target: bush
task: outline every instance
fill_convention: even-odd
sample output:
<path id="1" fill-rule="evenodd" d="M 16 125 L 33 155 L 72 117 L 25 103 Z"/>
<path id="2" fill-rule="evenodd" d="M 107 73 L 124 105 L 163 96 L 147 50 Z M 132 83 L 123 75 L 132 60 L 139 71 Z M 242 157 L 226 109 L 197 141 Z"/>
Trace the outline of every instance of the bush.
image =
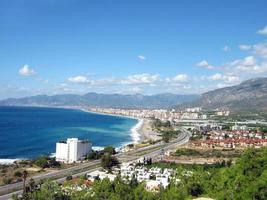
<path id="1" fill-rule="evenodd" d="M 73 179 L 74 178 L 70 175 L 66 177 L 66 181 L 69 181 Z"/>
<path id="2" fill-rule="evenodd" d="M 117 158 L 111 155 L 106 153 L 106 154 L 103 155 L 101 159 L 101 166 L 106 169 L 110 170 L 113 166 L 115 166 L 119 164 L 119 162 Z"/>
<path id="3" fill-rule="evenodd" d="M 40 156 L 42 157 L 38 157 L 34 162 L 34 164 L 38 166 L 38 167 L 45 168 L 48 166 L 48 162 L 47 164 L 48 158 L 44 156 Z"/>
<path id="4" fill-rule="evenodd" d="M 3 178 L 3 182 L 5 185 L 13 183 L 12 182 L 12 178 Z"/>
<path id="5" fill-rule="evenodd" d="M 201 187 L 202 186 L 196 183 L 193 183 L 189 189 L 189 194 L 190 194 L 195 197 L 196 197 L 200 196 L 203 192 L 203 188 Z"/>
<path id="6" fill-rule="evenodd" d="M 106 153 L 110 154 L 111 155 L 115 155 L 116 153 L 115 148 L 112 146 L 108 146 L 104 148 L 103 152 Z"/>
<path id="7" fill-rule="evenodd" d="M 176 156 L 197 156 L 201 155 L 198 151 L 191 149 L 177 149 L 175 153 Z"/>
<path id="8" fill-rule="evenodd" d="M 103 152 L 91 150 L 93 151 L 91 153 L 87 155 L 86 159 L 91 160 L 95 160 L 100 159 L 103 154 Z"/>
<path id="9" fill-rule="evenodd" d="M 61 164 L 54 159 L 56 158 L 52 158 L 45 156 L 41 156 L 34 160 L 34 164 L 42 168 L 48 168 L 59 167 L 60 165 Z"/>
<path id="10" fill-rule="evenodd" d="M 22 175 L 23 175 L 21 171 L 16 171 L 14 174 L 14 176 L 18 177 L 22 177 Z"/>

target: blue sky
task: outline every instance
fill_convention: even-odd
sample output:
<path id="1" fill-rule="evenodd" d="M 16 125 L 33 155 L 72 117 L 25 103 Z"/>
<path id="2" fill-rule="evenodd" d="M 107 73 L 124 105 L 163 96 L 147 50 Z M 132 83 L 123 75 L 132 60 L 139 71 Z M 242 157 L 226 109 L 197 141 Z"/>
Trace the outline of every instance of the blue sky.
<path id="1" fill-rule="evenodd" d="M 209 90 L 236 84 L 244 80 L 255 77 L 267 76 L 267 1 L 263 0 L 198 0 L 128 0 L 25 0 L 1 0 L 0 8 L 0 98 L 19 97 L 40 94 L 84 93 L 89 92 L 114 93 L 139 93 L 150 94 L 167 92 L 187 94 L 192 93 L 202 93 Z"/>

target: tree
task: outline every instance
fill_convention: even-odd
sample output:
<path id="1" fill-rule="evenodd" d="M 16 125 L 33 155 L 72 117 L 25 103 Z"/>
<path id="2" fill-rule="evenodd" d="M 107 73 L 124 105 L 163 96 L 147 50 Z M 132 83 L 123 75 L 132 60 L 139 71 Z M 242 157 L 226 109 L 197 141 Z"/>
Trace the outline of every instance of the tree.
<path id="1" fill-rule="evenodd" d="M 42 157 L 38 157 L 34 162 L 34 164 L 38 166 L 39 167 L 44 168 L 48 167 L 48 162 L 47 164 L 48 158 L 45 156 L 40 156 Z"/>
<path id="2" fill-rule="evenodd" d="M 106 169 L 111 170 L 112 167 L 118 165 L 119 163 L 118 159 L 115 157 L 107 153 L 103 155 L 101 159 L 101 166 Z"/>
<path id="3" fill-rule="evenodd" d="M 27 193 L 26 192 L 26 181 L 28 174 L 28 173 L 25 169 L 23 172 L 23 194 Z"/>
<path id="4" fill-rule="evenodd" d="M 115 148 L 112 146 L 106 146 L 103 151 L 105 155 L 105 153 L 107 153 L 111 155 L 115 155 L 116 153 Z"/>
<path id="5" fill-rule="evenodd" d="M 34 164 L 42 168 L 59 167 L 60 165 L 60 163 L 59 162 L 54 159 L 56 158 L 52 158 L 45 156 L 41 156 L 34 160 Z"/>
<path id="6" fill-rule="evenodd" d="M 200 184 L 194 183 L 190 186 L 189 191 L 189 193 L 193 196 L 197 197 L 201 195 L 203 193 L 203 189 Z"/>

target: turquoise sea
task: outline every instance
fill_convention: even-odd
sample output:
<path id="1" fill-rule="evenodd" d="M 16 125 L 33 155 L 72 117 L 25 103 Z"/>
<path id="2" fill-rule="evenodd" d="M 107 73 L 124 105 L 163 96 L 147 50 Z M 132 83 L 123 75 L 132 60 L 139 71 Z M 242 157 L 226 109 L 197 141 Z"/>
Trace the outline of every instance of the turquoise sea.
<path id="1" fill-rule="evenodd" d="M 101 147 L 111 145 L 118 147 L 124 144 L 132 141 L 131 134 L 131 128 L 139 122 L 135 119 L 123 117 L 84 112 L 79 110 L 66 109 L 48 108 L 24 107 L 0 107 L 0 159 L 27 159 L 36 157 L 40 155 L 50 155 L 55 152 L 55 145 L 57 141 L 66 139 L 72 137 L 77 137 L 80 139 L 88 139 L 92 142 L 94 147 Z"/>

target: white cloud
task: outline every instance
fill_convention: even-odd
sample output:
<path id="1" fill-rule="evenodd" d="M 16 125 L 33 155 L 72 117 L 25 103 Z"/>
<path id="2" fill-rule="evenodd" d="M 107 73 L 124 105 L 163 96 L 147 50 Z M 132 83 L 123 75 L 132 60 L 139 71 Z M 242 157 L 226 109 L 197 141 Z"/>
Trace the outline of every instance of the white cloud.
<path id="1" fill-rule="evenodd" d="M 85 76 L 73 76 L 75 77 L 71 77 L 67 80 L 73 83 L 78 83 L 82 84 L 87 83 L 91 83 L 91 81 Z"/>
<path id="2" fill-rule="evenodd" d="M 187 82 L 188 80 L 188 76 L 185 74 L 179 74 L 177 75 L 171 79 L 172 81 L 177 82 Z"/>
<path id="3" fill-rule="evenodd" d="M 250 50 L 252 47 L 251 45 L 246 45 L 242 44 L 244 45 L 239 45 L 239 48 L 244 51 Z"/>
<path id="4" fill-rule="evenodd" d="M 230 70 L 240 74 L 240 73 L 244 72 L 248 74 L 257 74 L 265 72 L 267 72 L 267 63 L 265 62 L 258 63 L 256 58 L 253 56 L 247 56 L 245 58 L 233 61 L 227 66 L 229 69 Z"/>
<path id="5" fill-rule="evenodd" d="M 28 66 L 29 65 L 25 65 L 19 70 L 19 74 L 22 76 L 31 76 L 35 74 L 35 71 Z"/>
<path id="6" fill-rule="evenodd" d="M 267 26 L 265 26 L 265 27 L 259 30 L 258 29 L 258 34 L 267 35 Z"/>
<path id="7" fill-rule="evenodd" d="M 199 62 L 196 64 L 196 66 L 201 67 L 208 69 L 213 69 L 215 68 L 206 61 L 207 60 L 203 60 Z"/>
<path id="8" fill-rule="evenodd" d="M 160 78 L 158 74 L 154 75 L 148 74 L 143 73 L 145 74 L 140 74 L 132 75 L 120 80 L 119 82 L 122 84 L 151 84 L 155 82 L 160 80 Z"/>
<path id="9" fill-rule="evenodd" d="M 238 65 L 251 66 L 256 64 L 256 60 L 254 56 L 249 56 L 245 57 L 242 61 L 241 59 L 239 62 L 237 62 Z"/>
<path id="10" fill-rule="evenodd" d="M 142 55 L 138 55 L 137 57 L 141 60 L 146 60 L 146 57 Z"/>
<path id="11" fill-rule="evenodd" d="M 229 52 L 231 50 L 229 46 L 225 46 L 221 49 L 225 52 Z"/>
<path id="12" fill-rule="evenodd" d="M 259 44 L 253 45 L 253 53 L 257 56 L 265 58 L 267 58 L 267 43 L 261 43 Z"/>
<path id="13" fill-rule="evenodd" d="M 134 87 L 130 90 L 135 93 L 139 93 L 143 90 L 142 89 L 138 87 Z"/>
<path id="14" fill-rule="evenodd" d="M 230 84 L 237 83 L 241 80 L 240 79 L 238 76 L 230 75 L 225 75 L 218 73 L 217 73 L 213 75 L 208 77 L 209 80 L 216 81 L 223 81 L 225 83 Z"/>
<path id="15" fill-rule="evenodd" d="M 222 77 L 224 78 L 224 82 L 227 83 L 231 84 L 236 83 L 238 83 L 240 80 L 241 79 L 237 76 L 225 75 L 227 76 Z"/>
<path id="16" fill-rule="evenodd" d="M 217 80 L 222 80 L 223 76 L 222 74 L 218 73 L 217 73 L 213 75 L 208 77 L 208 79 L 216 81 Z"/>

